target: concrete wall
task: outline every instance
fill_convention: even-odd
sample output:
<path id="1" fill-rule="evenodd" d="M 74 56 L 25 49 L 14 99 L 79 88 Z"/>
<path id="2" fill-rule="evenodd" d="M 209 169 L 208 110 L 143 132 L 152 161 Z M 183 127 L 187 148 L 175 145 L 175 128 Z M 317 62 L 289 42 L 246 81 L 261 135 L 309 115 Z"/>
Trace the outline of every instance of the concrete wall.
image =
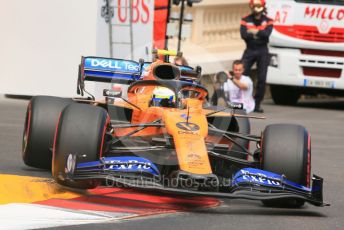
<path id="1" fill-rule="evenodd" d="M 106 3 L 102 0 L 0 0 L 0 94 L 35 95 L 76 96 L 76 88 L 78 65 L 82 56 L 99 56 L 110 57 L 109 25 L 101 15 L 101 9 Z M 144 58 L 148 61 L 151 56 L 150 50 L 152 46 L 154 7 L 154 0 L 139 0 L 133 7 L 133 21 L 134 59 Z M 129 27 L 114 27 L 118 23 L 119 11 L 116 6 L 120 2 L 122 7 L 128 6 L 129 0 L 110 0 L 111 6 L 115 6 L 112 21 L 113 39 L 129 42 Z M 130 58 L 129 49 L 123 52 L 124 45 L 114 45 L 113 57 L 124 58 Z M 99 96 L 99 84 L 88 82 L 86 86 L 89 91 Z M 121 24 L 129 24 L 129 8 L 121 8 L 121 16 L 126 15 L 126 20 Z M 119 28 L 125 28 L 126 32 L 120 31 Z"/>
<path id="2" fill-rule="evenodd" d="M 191 65 L 201 65 L 203 69 L 203 74 L 213 74 L 222 70 L 231 68 L 232 62 L 237 59 L 240 59 L 245 48 L 245 44 L 240 35 L 240 24 L 241 18 L 250 12 L 248 4 L 248 0 L 204 0 L 200 3 L 195 5 L 191 8 L 187 7 L 186 12 L 192 14 L 194 20 L 191 25 L 191 29 L 192 33 L 191 37 L 182 42 L 182 50 L 185 56 Z M 169 42 L 169 49 L 176 49 L 177 45 L 177 39 L 171 39 Z M 173 10 L 179 13 L 180 8 L 174 6 Z"/>
<path id="3" fill-rule="evenodd" d="M 0 28 L 1 32 L 0 41 L 0 93 L 7 94 L 31 95 L 40 94 L 66 96 L 71 96 L 76 94 L 77 69 L 81 55 L 92 55 L 96 54 L 97 48 L 97 32 L 98 0 L 0 0 Z"/>

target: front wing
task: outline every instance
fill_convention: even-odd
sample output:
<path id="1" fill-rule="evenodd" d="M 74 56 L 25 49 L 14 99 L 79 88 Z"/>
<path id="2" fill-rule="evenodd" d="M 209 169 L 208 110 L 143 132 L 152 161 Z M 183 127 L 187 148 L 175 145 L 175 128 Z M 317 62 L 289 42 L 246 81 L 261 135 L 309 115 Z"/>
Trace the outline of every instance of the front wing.
<path id="1" fill-rule="evenodd" d="M 208 196 L 233 199 L 263 200 L 272 200 L 292 198 L 305 201 L 316 206 L 329 206 L 329 204 L 323 202 L 323 178 L 314 175 L 312 179 L 312 187 L 310 188 L 303 186 L 288 180 L 284 176 L 254 168 L 245 168 L 238 171 L 231 179 L 228 183 L 219 182 L 216 186 L 221 187 L 221 192 L 211 191 L 201 191 L 193 189 L 187 189 L 176 186 L 169 186 L 163 185 L 164 178 L 159 172 L 158 168 L 150 161 L 144 158 L 138 157 L 105 157 L 98 161 L 82 163 L 72 162 L 67 163 L 66 172 L 68 172 L 68 180 L 105 180 L 107 186 L 120 186 L 165 192 L 183 195 L 191 195 Z M 75 156 L 69 159 L 76 159 Z"/>

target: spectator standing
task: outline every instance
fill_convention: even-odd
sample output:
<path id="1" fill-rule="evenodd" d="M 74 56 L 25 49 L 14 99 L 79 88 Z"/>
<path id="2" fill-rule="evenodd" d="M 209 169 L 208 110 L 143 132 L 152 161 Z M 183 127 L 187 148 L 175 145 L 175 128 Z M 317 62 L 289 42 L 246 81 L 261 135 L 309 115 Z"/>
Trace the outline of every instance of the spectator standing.
<path id="1" fill-rule="evenodd" d="M 266 16 L 266 5 L 265 0 L 250 0 L 249 6 L 250 6 L 252 13 L 242 18 L 240 30 L 241 36 L 246 44 L 246 49 L 244 52 L 242 59 L 244 63 L 245 70 L 244 75 L 249 76 L 252 67 L 255 62 L 257 65 L 257 81 L 256 92 L 254 97 L 255 101 L 255 106 L 254 111 L 262 113 L 264 112 L 261 107 L 261 103 L 264 99 L 266 80 L 267 71 L 269 63 L 269 53 L 268 48 L 269 38 L 272 32 L 273 28 L 273 20 Z"/>

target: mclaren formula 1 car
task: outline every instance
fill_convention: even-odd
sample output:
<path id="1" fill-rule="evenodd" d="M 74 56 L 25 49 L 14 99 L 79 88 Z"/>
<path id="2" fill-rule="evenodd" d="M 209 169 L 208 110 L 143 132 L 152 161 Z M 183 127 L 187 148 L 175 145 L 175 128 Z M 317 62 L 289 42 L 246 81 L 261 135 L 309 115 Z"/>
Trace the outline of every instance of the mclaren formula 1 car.
<path id="1" fill-rule="evenodd" d="M 125 186 L 148 190 L 236 199 L 260 200 L 266 205 L 276 205 L 286 207 L 300 207 L 306 202 L 318 206 L 324 206 L 322 189 L 323 179 L 315 175 L 311 176 L 311 137 L 303 126 L 288 124 L 275 124 L 267 126 L 260 136 L 250 134 L 249 118 L 257 118 L 246 114 L 241 104 L 232 104 L 227 107 L 209 106 L 206 101 L 208 91 L 199 83 L 201 67 L 176 66 L 168 62 L 158 61 L 150 63 L 95 57 L 82 57 L 79 72 L 77 88 L 80 97 L 71 99 L 43 96 L 33 97 L 28 105 L 23 138 L 23 159 L 26 165 L 38 168 L 51 169 L 53 178 L 61 185 L 82 189 L 89 189 L 98 186 Z M 87 96 L 86 85 L 91 81 L 110 83 L 103 90 L 103 98 L 97 101 L 93 95 Z M 169 51 L 157 51 L 167 56 L 177 54 Z M 250 152 L 250 143 L 255 143 L 256 148 Z M 119 88 L 116 84 L 127 85 L 126 90 Z"/>

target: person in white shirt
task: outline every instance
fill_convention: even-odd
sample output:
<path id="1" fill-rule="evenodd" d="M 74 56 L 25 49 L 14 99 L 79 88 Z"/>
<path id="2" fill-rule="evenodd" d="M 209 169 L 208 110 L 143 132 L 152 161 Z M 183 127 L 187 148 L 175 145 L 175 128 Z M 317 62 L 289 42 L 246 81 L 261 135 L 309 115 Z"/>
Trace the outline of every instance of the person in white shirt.
<path id="1" fill-rule="evenodd" d="M 243 75 L 244 71 L 244 65 L 242 61 L 241 60 L 237 60 L 233 62 L 233 76 L 228 71 L 227 74 L 228 78 L 227 82 L 224 83 L 223 89 L 225 93 L 226 97 L 229 103 L 230 102 L 243 103 L 245 109 L 247 113 L 254 111 L 255 106 L 255 102 L 253 96 L 253 83 L 250 77 Z"/>

